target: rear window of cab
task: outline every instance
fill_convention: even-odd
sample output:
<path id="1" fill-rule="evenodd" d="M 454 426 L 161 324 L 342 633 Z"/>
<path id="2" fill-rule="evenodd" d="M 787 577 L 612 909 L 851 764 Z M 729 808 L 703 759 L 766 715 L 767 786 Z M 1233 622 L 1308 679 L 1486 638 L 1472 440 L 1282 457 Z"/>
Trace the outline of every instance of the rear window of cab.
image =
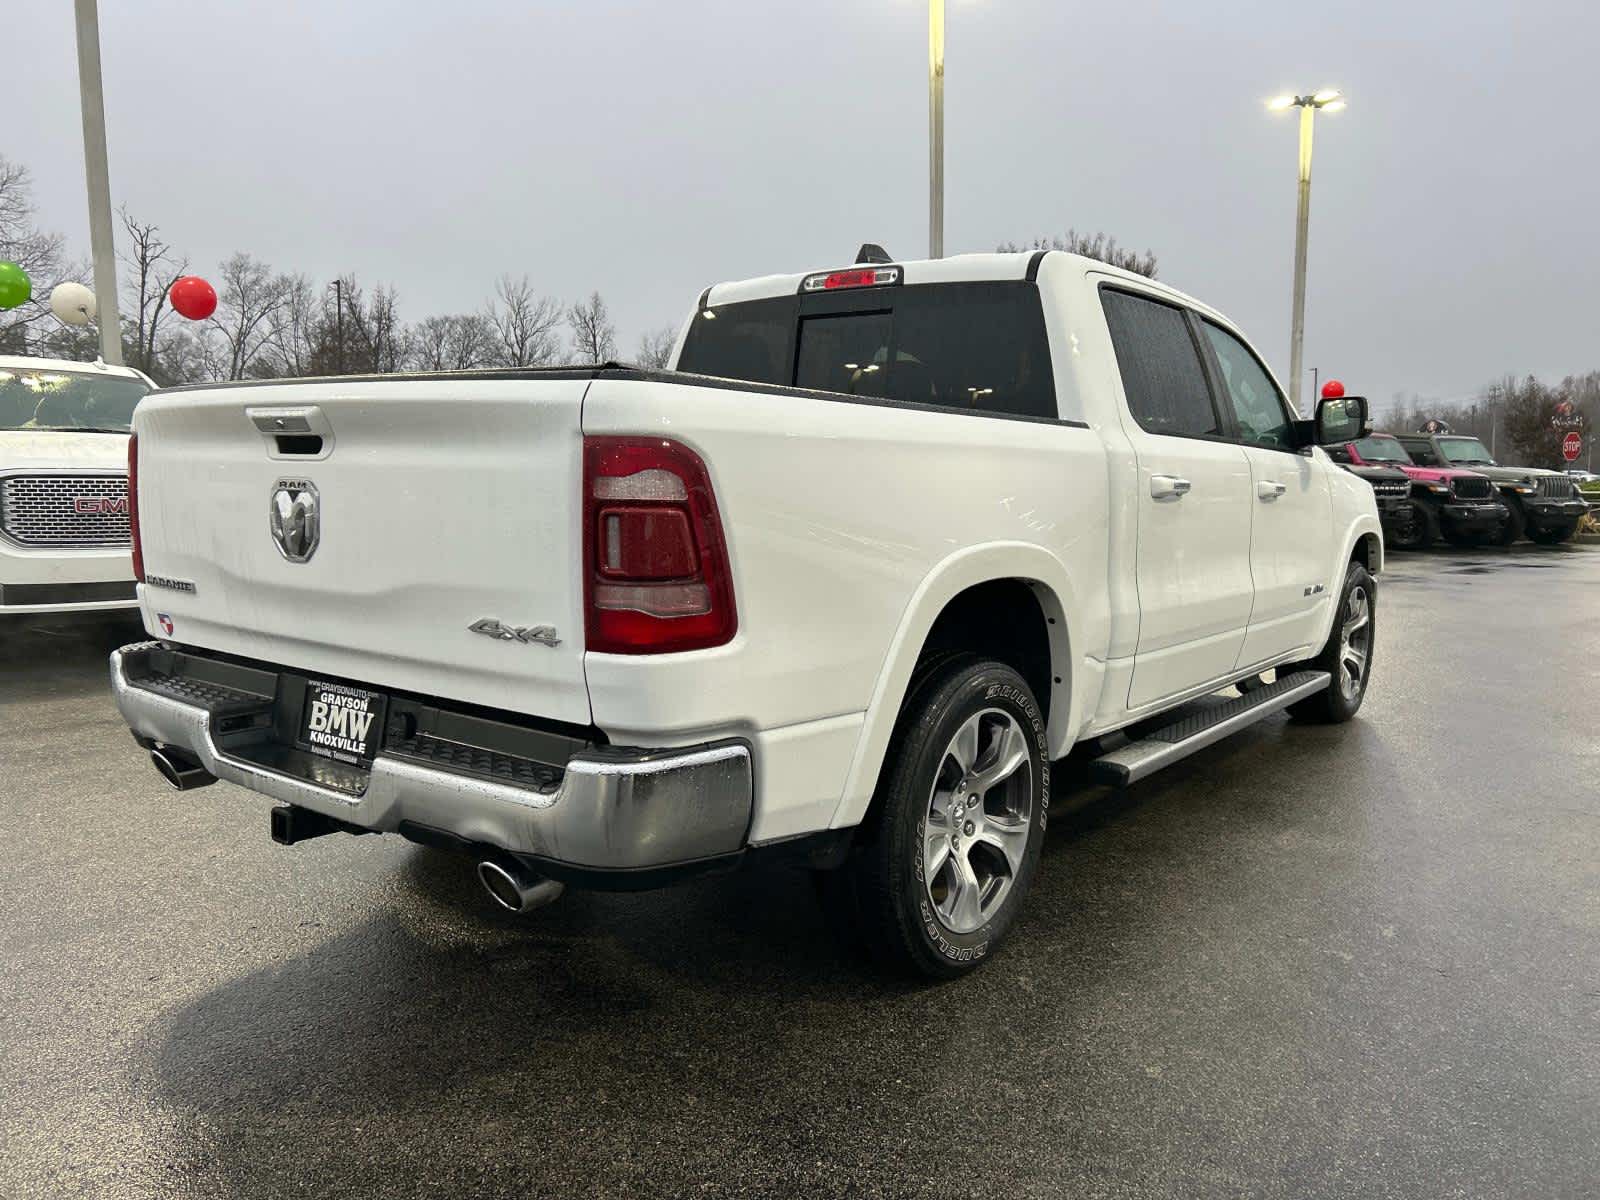
<path id="1" fill-rule="evenodd" d="M 754 383 L 789 386 L 941 407 L 1046 418 L 1058 416 L 1046 331 L 1037 286 L 1023 280 L 898 286 L 747 301 L 703 309 L 693 321 L 678 363 L 678 370 Z"/>

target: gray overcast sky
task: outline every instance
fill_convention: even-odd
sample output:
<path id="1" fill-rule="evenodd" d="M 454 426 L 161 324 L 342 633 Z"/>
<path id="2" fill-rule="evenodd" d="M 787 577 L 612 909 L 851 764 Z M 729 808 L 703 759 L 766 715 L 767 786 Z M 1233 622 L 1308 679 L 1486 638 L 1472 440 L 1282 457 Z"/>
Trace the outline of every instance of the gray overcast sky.
<path id="1" fill-rule="evenodd" d="M 541 291 L 569 300 L 598 287 L 611 303 L 626 353 L 643 330 L 678 321 L 703 285 L 719 279 L 840 264 L 866 239 L 908 259 L 926 251 L 926 6 L 919 0 L 681 0 L 674 4 L 371 0 L 105 1 L 101 6 L 114 201 L 157 223 L 202 274 L 240 248 L 286 269 L 396 283 L 406 317 L 478 307 L 500 272 L 528 273 Z M 1506 371 L 1554 376 L 1599 367 L 1600 185 L 1594 64 L 1600 17 L 1593 2 L 1490 4 L 1469 0 L 1090 4 L 1071 0 L 949 0 L 946 248 L 975 251 L 1076 225 L 1158 253 L 1161 277 L 1230 313 L 1285 375 L 1294 199 L 1295 118 L 1265 113 L 1261 101 L 1283 90 L 1344 87 L 1351 108 L 1318 120 L 1306 361 L 1384 403 L 1397 391 L 1460 397 Z M 43 220 L 87 253 L 71 4 L 12 2 L 6 17 L 11 100 L 0 151 L 32 168 Z"/>

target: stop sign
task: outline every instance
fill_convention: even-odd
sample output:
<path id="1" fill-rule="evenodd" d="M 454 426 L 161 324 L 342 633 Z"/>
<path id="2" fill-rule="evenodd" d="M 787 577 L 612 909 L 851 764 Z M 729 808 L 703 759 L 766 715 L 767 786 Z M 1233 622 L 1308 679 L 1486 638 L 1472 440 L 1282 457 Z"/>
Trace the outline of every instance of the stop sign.
<path id="1" fill-rule="evenodd" d="M 1562 449 L 1565 460 L 1569 462 L 1575 461 L 1580 455 L 1582 448 L 1582 437 L 1580 433 L 1573 431 L 1566 434 L 1563 440 Z"/>

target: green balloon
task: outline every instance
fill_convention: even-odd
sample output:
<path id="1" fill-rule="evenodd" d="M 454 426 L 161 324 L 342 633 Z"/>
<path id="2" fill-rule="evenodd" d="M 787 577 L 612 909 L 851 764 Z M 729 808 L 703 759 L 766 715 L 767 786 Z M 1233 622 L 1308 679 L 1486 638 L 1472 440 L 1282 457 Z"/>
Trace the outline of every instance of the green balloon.
<path id="1" fill-rule="evenodd" d="M 15 308 L 28 301 L 31 296 L 31 280 L 25 271 L 15 263 L 0 261 L 0 310 L 7 310 Z"/>

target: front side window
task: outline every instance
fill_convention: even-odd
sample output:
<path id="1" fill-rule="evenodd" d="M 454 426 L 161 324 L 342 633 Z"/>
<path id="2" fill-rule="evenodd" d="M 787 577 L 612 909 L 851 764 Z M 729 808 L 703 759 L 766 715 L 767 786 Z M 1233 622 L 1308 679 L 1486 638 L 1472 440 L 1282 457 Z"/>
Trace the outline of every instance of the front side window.
<path id="1" fill-rule="evenodd" d="M 129 432 L 134 405 L 151 389 L 142 379 L 93 373 L 39 368 L 0 368 L 0 430 L 30 429 L 68 431 Z"/>
<path id="2" fill-rule="evenodd" d="M 1430 444 L 1425 441 L 1412 441 L 1402 443 L 1411 458 L 1416 465 L 1428 467 L 1439 467 L 1443 465 Z"/>
<path id="3" fill-rule="evenodd" d="M 1223 377 L 1226 393 L 1235 415 L 1241 437 L 1246 443 L 1287 450 L 1295 449 L 1292 422 L 1282 397 L 1266 370 L 1245 345 L 1230 333 L 1207 321 L 1203 325 Z"/>
<path id="4" fill-rule="evenodd" d="M 1047 336 L 1037 286 L 1019 280 L 886 287 L 832 297 L 814 294 L 735 303 L 707 309 L 694 320 L 677 369 L 756 383 L 770 383 L 945 407 L 1051 418 L 1058 416 Z"/>
<path id="5" fill-rule="evenodd" d="M 1102 289 L 1102 301 L 1131 415 L 1142 429 L 1150 433 L 1192 436 L 1218 436 L 1222 433 L 1198 351 L 1183 312 L 1174 306 L 1116 290 Z"/>

